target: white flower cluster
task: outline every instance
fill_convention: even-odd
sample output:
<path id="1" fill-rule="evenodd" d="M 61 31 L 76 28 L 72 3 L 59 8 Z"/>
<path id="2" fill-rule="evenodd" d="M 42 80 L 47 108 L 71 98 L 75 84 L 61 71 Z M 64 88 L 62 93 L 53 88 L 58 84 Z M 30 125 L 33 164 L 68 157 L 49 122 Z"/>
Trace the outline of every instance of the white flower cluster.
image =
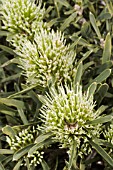
<path id="1" fill-rule="evenodd" d="M 107 128 L 108 129 L 104 131 L 104 135 L 105 139 L 113 145 L 113 124 L 109 124 L 111 125 Z"/>
<path id="2" fill-rule="evenodd" d="M 40 2 L 38 6 L 35 5 L 34 1 L 28 0 L 1 0 L 2 4 L 1 5 L 0 15 L 1 13 L 3 17 L 3 22 L 4 24 L 3 29 L 5 29 L 9 31 L 10 33 L 26 34 L 30 36 L 32 36 L 33 32 L 32 26 L 33 27 L 33 29 L 35 24 L 35 29 L 37 29 L 44 24 L 43 23 L 42 21 L 44 12 L 45 11 L 43 7 L 41 10 L 41 4 Z M 35 21 L 37 23 L 37 27 L 35 23 Z"/>
<path id="3" fill-rule="evenodd" d="M 1 13 L 3 16 L 4 29 L 8 30 L 10 32 L 15 34 L 8 38 L 9 41 L 15 49 L 16 54 L 19 56 L 20 63 L 19 63 L 21 68 L 23 69 L 23 72 L 26 78 L 26 82 L 29 84 L 38 84 L 44 87 L 48 86 L 48 82 L 54 82 L 58 84 L 62 82 L 69 81 L 74 79 L 76 70 L 73 65 L 75 57 L 75 55 L 74 51 L 70 50 L 69 45 L 67 47 L 64 37 L 61 33 L 62 32 L 56 32 L 47 27 L 47 23 L 43 21 L 43 17 L 45 8 L 41 8 L 41 3 L 37 7 L 34 1 L 26 0 L 9 0 L 4 1 L 2 0 L 2 8 Z"/>
<path id="4" fill-rule="evenodd" d="M 12 42 L 13 46 L 17 47 L 16 48 L 15 52 L 20 56 L 20 64 L 22 68 L 24 71 L 25 76 L 27 77 L 26 81 L 30 84 L 36 84 L 38 81 L 39 85 L 40 85 L 44 87 L 47 86 L 48 83 L 51 79 L 59 84 L 64 81 L 70 81 L 71 78 L 73 80 L 75 76 L 76 70 L 73 66 L 74 59 L 75 55 L 74 52 L 69 50 L 69 46 L 66 46 L 64 37 L 61 33 L 57 31 L 56 34 L 53 30 L 49 33 L 48 30 L 43 30 L 43 28 L 40 32 L 36 32 L 34 36 L 34 42 L 30 42 L 27 38 L 20 38 L 15 41 L 15 38 Z"/>
<path id="5" fill-rule="evenodd" d="M 15 134 L 15 138 L 11 138 L 7 136 L 7 142 L 9 143 L 11 150 L 17 151 L 17 150 L 21 149 L 29 144 L 33 143 L 34 142 L 36 137 L 37 137 L 39 132 L 38 133 L 38 128 L 36 128 L 33 126 L 31 130 L 31 127 L 29 127 L 26 129 L 24 129 L 16 135 Z"/>
<path id="6" fill-rule="evenodd" d="M 11 138 L 7 136 L 7 141 L 10 147 L 10 149 L 16 151 L 14 152 L 18 151 L 18 150 L 23 148 L 30 144 L 34 143 L 34 142 L 36 138 L 39 134 L 38 129 L 39 129 L 37 125 L 37 127 L 32 126 L 34 127 L 30 128 L 32 127 L 28 127 L 27 129 L 24 129 L 16 135 L 15 134 L 15 138 Z M 40 149 L 36 151 L 31 155 L 26 155 L 23 157 L 23 161 L 21 165 L 22 167 L 23 165 L 26 166 L 26 158 L 29 159 L 29 165 L 31 166 L 33 166 L 31 165 L 36 166 L 42 162 L 44 152 L 42 151 L 43 149 L 44 148 L 40 148 Z"/>
<path id="7" fill-rule="evenodd" d="M 77 90 L 76 94 L 75 91 L 73 87 L 71 87 L 71 88 L 66 85 L 64 86 L 58 87 L 58 92 L 53 86 L 50 90 L 50 96 L 48 93 L 46 96 L 42 96 L 41 99 L 44 104 L 41 110 L 42 115 L 41 116 L 44 123 L 44 128 L 45 128 L 47 132 L 53 132 L 55 136 L 56 139 L 61 143 L 62 147 L 66 148 L 70 148 L 72 145 L 74 140 L 76 142 L 76 146 L 78 150 L 78 155 L 81 157 L 90 153 L 91 152 L 91 148 L 89 143 L 89 139 L 93 137 L 99 137 L 100 133 L 100 124 L 96 125 L 87 124 L 88 120 L 89 121 L 95 120 L 96 116 L 96 112 L 94 109 L 95 105 L 93 102 L 93 97 L 88 98 L 88 92 L 85 94 L 82 93 L 82 89 L 81 86 L 77 86 Z"/>

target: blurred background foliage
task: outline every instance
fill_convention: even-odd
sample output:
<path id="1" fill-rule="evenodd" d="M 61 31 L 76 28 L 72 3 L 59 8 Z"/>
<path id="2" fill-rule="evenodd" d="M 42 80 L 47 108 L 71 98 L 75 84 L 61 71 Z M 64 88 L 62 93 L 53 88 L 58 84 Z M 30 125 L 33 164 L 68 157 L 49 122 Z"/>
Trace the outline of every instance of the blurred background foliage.
<path id="1" fill-rule="evenodd" d="M 95 100 L 97 103 L 97 109 L 101 106 L 101 110 L 105 110 L 107 108 L 105 112 L 107 114 L 112 113 L 113 109 L 113 73 L 112 69 L 113 51 L 112 47 L 113 29 L 113 0 L 47 0 L 42 0 L 42 1 L 46 8 L 44 19 L 48 24 L 48 26 L 56 30 L 60 30 L 64 35 L 66 39 L 67 44 L 71 44 L 71 48 L 75 50 L 76 60 L 78 63 L 78 71 L 80 68 L 80 63 L 83 62 L 82 75 L 80 76 L 80 80 L 83 84 L 84 92 L 91 83 L 96 82 L 98 87 L 95 93 Z M 41 93 L 44 94 L 44 91 L 41 91 L 41 87 L 29 86 L 25 85 L 25 79 L 22 74 L 22 70 L 17 65 L 19 61 L 16 57 L 16 55 L 12 49 L 11 45 L 7 43 L 6 38 L 8 32 L 1 29 L 0 32 L 0 86 L 0 148 L 8 148 L 5 137 L 1 129 L 6 125 L 12 126 L 16 126 L 20 129 L 36 123 L 40 124 L 40 120 L 38 119 L 39 111 L 41 104 L 37 95 Z M 58 148 L 57 145 L 53 146 L 46 150 L 46 159 L 49 163 L 53 169 L 62 170 L 65 164 L 67 157 L 65 150 L 61 149 L 57 149 L 54 154 L 54 148 Z M 12 159 L 12 153 L 10 152 L 8 156 L 0 153 L 0 161 L 4 164 L 0 164 L 0 169 L 3 170 L 12 170 L 10 169 L 16 170 L 17 166 L 13 169 L 15 163 L 10 162 Z M 99 155 L 94 152 L 90 164 L 87 160 L 87 169 L 95 170 L 104 168 L 102 159 Z M 48 166 L 44 162 L 43 166 L 47 170 Z M 7 128 L 4 133 L 8 134 L 7 133 Z M 5 150 L 4 153 L 8 153 Z M 40 165 L 38 169 L 41 169 Z M 2 25 L 2 21 L 0 24 Z M 10 128 L 9 126 L 8 132 Z M 25 169 L 21 168 L 23 170 Z"/>

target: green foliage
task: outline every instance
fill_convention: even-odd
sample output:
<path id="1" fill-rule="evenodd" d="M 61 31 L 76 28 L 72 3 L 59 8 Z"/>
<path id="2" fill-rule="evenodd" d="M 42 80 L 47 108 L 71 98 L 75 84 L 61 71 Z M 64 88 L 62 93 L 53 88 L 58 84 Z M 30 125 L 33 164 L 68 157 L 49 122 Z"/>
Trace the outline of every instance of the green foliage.
<path id="1" fill-rule="evenodd" d="M 41 0 L 37 1 L 31 0 L 0 0 L 0 13 L 1 17 L 0 28 L 0 81 L 0 170 L 7 170 L 11 169 L 16 170 L 58 170 L 94 170 L 92 166 L 97 166 L 98 162 L 101 162 L 101 167 L 96 169 L 109 170 L 113 168 L 113 106 L 113 89 L 112 66 L 113 50 L 112 46 L 113 30 L 113 1 L 101 0 L 48 0 L 49 1 Z"/>

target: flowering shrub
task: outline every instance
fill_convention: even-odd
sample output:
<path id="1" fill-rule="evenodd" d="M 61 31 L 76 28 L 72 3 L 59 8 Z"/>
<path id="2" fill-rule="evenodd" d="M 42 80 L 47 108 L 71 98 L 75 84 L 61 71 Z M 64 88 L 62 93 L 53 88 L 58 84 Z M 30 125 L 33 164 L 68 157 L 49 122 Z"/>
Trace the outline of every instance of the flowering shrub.
<path id="1" fill-rule="evenodd" d="M 61 1 L 57 0 L 52 1 L 38 0 L 0 0 L 0 7 L 1 22 L 0 41 L 3 40 L 3 45 L 0 45 L 0 75 L 0 129 L 3 129 L 0 133 L 0 169 L 11 169 L 15 170 L 20 169 L 39 170 L 57 170 L 92 170 L 101 164 L 101 169 L 113 168 L 112 150 L 113 146 L 112 131 L 112 120 L 113 118 L 112 113 L 113 85 L 112 70 L 113 64 L 111 59 L 113 50 L 112 45 L 113 31 L 112 27 L 113 15 L 113 3 L 110 1 L 97 1 L 65 0 Z M 4 35 L 8 37 L 4 43 Z"/>

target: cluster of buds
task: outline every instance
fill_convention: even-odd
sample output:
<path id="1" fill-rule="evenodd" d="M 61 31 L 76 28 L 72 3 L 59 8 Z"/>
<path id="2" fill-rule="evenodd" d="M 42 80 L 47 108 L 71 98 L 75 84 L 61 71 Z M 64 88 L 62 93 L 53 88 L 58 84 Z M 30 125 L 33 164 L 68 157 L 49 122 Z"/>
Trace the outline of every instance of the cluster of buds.
<path id="1" fill-rule="evenodd" d="M 30 144 L 34 143 L 34 142 L 36 138 L 39 134 L 38 127 L 33 127 L 35 126 L 31 127 L 33 128 L 29 127 L 26 129 L 24 129 L 16 135 L 15 134 L 15 138 L 11 139 L 13 138 L 7 137 L 7 141 L 10 147 L 10 149 L 14 151 L 14 152 L 18 151 L 18 150 L 23 148 Z M 43 151 L 42 152 L 43 148 L 39 148 L 41 149 L 36 151 L 31 155 L 25 155 L 23 158 L 23 163 L 20 165 L 23 166 L 23 165 L 26 166 L 26 158 L 30 160 L 29 161 L 30 166 L 36 166 L 42 162 L 44 152 Z"/>
<path id="2" fill-rule="evenodd" d="M 16 36 L 15 38 L 12 42 L 13 46 L 17 47 L 16 48 L 15 52 L 20 56 L 20 64 L 23 70 L 26 77 L 26 80 L 28 84 L 36 84 L 38 81 L 39 85 L 40 85 L 44 87 L 47 86 L 47 85 L 50 80 L 59 84 L 64 81 L 67 81 L 71 79 L 73 80 L 76 72 L 76 70 L 73 66 L 74 59 L 75 55 L 73 51 L 69 50 L 69 46 L 64 43 L 66 43 L 63 35 L 61 35 L 61 32 L 54 32 L 54 29 L 50 32 L 47 30 L 42 29 L 40 32 L 36 32 L 34 36 L 34 42 L 29 41 L 27 38 L 19 38 L 19 40 Z M 16 37 L 18 39 L 15 41 Z"/>
<path id="3" fill-rule="evenodd" d="M 66 42 L 63 35 L 61 35 L 61 32 L 56 32 L 47 27 L 47 23 L 43 21 L 43 17 L 45 9 L 44 7 L 42 8 L 40 2 L 38 6 L 37 4 L 36 6 L 35 1 L 25 0 L 9 0 L 4 1 L 2 0 L 2 6 L 1 13 L 3 17 L 4 29 L 8 30 L 11 33 L 16 33 L 10 37 L 7 38 L 15 49 L 16 54 L 19 56 L 19 61 L 20 66 L 23 70 L 23 74 L 24 74 L 26 78 L 26 82 L 29 84 L 37 84 L 37 81 L 41 86 L 46 87 L 48 84 L 48 82 L 57 82 L 59 85 L 62 81 L 63 82 L 67 81 L 75 77 L 76 68 L 75 70 L 73 67 L 73 63 L 75 58 L 75 54 L 74 51 L 70 50 L 70 46 L 65 44 L 67 43 Z"/>
<path id="4" fill-rule="evenodd" d="M 113 145 L 113 124 L 109 124 L 111 125 L 104 131 L 104 135 L 105 139 L 106 140 Z M 111 148 L 110 147 L 110 152 L 113 152 L 113 149 Z M 112 155 L 113 155 L 113 154 L 112 153 Z"/>
<path id="5" fill-rule="evenodd" d="M 30 166 L 34 165 L 35 166 L 36 166 L 42 162 L 44 153 L 43 151 L 36 151 L 31 155 L 29 156 L 28 154 L 28 157 L 30 161 Z"/>
<path id="6" fill-rule="evenodd" d="M 104 134 L 103 132 L 105 140 L 111 144 L 113 145 L 113 124 L 110 124 L 110 127 L 109 125 L 105 131 L 104 129 Z M 113 160 L 113 148 L 107 147 L 106 148 L 107 154 L 108 152 L 110 156 Z M 105 169 L 107 170 L 111 170 L 113 168 L 105 161 L 104 160 Z"/>
<path id="7" fill-rule="evenodd" d="M 100 133 L 101 124 L 95 125 L 88 124 L 87 122 L 95 120 L 97 113 L 98 112 L 94 110 L 95 104 L 93 101 L 93 96 L 92 96 L 88 98 L 88 92 L 87 92 L 83 94 L 82 91 L 82 87 L 78 85 L 77 84 L 77 89 L 75 94 L 75 89 L 72 87 L 68 87 L 66 84 L 63 88 L 63 86 L 58 87 L 57 91 L 54 87 L 51 87 L 50 92 L 50 94 L 45 95 L 47 96 L 42 96 L 41 99 L 44 104 L 41 110 L 42 121 L 44 122 L 44 128 L 47 132 L 51 132 L 55 135 L 55 139 L 61 143 L 61 147 L 70 149 L 74 141 L 76 142 L 76 146 L 77 148 L 78 154 L 81 158 L 86 155 L 88 155 L 91 151 L 91 147 L 89 143 L 89 139 L 92 139 L 92 137 L 99 137 Z"/>
<path id="8" fill-rule="evenodd" d="M 38 6 L 35 5 L 34 1 L 28 0 L 5 0 L 1 0 L 2 4 L 1 3 L 1 8 L 0 13 L 3 17 L 3 25 L 4 23 L 3 29 L 5 29 L 9 31 L 10 33 L 17 34 L 23 34 L 27 35 L 32 36 L 33 32 L 34 25 L 36 26 L 35 29 L 42 27 L 43 23 L 42 21 L 44 12 L 46 10 L 43 8 L 41 8 L 41 4 L 40 2 Z M 37 27 L 36 25 L 37 22 Z"/>

